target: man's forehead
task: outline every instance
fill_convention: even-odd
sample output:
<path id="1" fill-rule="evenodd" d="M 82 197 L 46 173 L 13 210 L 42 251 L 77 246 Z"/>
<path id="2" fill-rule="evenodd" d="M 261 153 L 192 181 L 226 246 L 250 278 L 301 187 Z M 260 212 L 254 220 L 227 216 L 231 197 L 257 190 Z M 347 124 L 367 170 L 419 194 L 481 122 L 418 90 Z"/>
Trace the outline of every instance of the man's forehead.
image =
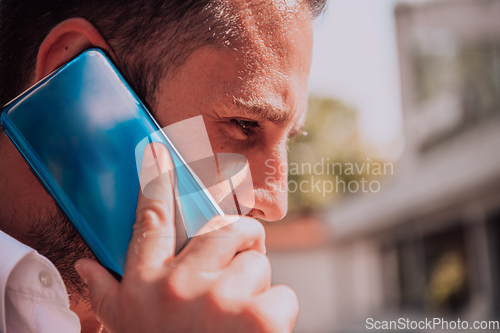
<path id="1" fill-rule="evenodd" d="M 242 39 L 228 47 L 204 47 L 197 50 L 182 68 L 183 80 L 206 106 L 221 116 L 228 117 L 235 106 L 242 118 L 269 120 L 274 123 L 286 123 L 287 127 L 300 122 L 307 105 L 307 76 L 309 70 L 311 45 L 310 40 L 312 19 L 308 9 L 301 9 L 302 14 L 292 11 L 284 1 L 280 7 L 276 5 L 276 1 L 250 1 L 240 5 L 241 11 L 238 28 L 244 31 L 243 35 L 246 41 Z M 297 20 L 291 20 L 288 25 L 282 26 L 287 21 L 292 14 Z M 284 19 L 277 19 L 277 14 L 289 17 Z M 197 84 L 193 86 L 193 76 Z M 292 34 L 291 29 L 298 32 Z M 272 9 L 267 10 L 271 5 Z"/>
<path id="2" fill-rule="evenodd" d="M 302 2 L 296 1 L 274 0 L 275 1 L 255 0 L 253 1 L 234 1 L 241 13 L 240 20 L 243 38 L 241 41 L 243 46 L 240 50 L 245 65 L 239 72 L 238 79 L 225 86 L 226 94 L 241 113 L 243 117 L 248 116 L 253 119 L 264 119 L 276 123 L 288 123 L 291 127 L 291 133 L 300 133 L 304 122 L 307 99 L 306 85 L 310 62 L 309 55 L 311 45 L 307 35 L 310 33 L 312 18 L 308 6 Z"/>
<path id="3" fill-rule="evenodd" d="M 306 8 L 309 10 L 310 8 L 305 1 L 289 0 L 228 0 L 235 9 L 249 16 L 258 16 L 265 19 L 266 16 L 278 15 L 283 20 L 292 19 L 295 14 L 299 11 Z"/>
<path id="4" fill-rule="evenodd" d="M 238 69 L 238 80 L 232 81 L 230 88 L 238 91 L 235 99 L 248 108 L 259 109 L 273 109 L 281 111 L 279 105 L 283 100 L 275 101 L 259 98 L 266 94 L 271 95 L 281 94 L 292 91 L 299 86 L 299 90 L 303 89 L 303 81 L 307 80 L 310 64 L 310 54 L 312 50 L 312 16 L 308 6 L 302 2 L 281 0 L 264 0 L 242 1 L 236 0 L 235 4 L 241 11 L 240 19 L 241 38 L 239 47 L 232 49 L 240 53 L 236 56 L 242 60 Z M 295 98 L 299 96 L 281 96 L 281 99 Z M 255 91 L 256 86 L 264 87 L 264 91 Z M 247 98 L 239 98 L 243 94 Z M 270 102 L 272 107 L 268 107 Z"/>
<path id="5" fill-rule="evenodd" d="M 233 9 L 236 13 L 238 27 L 234 28 L 239 29 L 240 41 L 243 45 L 243 47 L 248 46 L 254 48 L 271 48 L 282 57 L 287 55 L 290 42 L 293 42 L 293 37 L 301 28 L 297 21 L 311 21 L 312 19 L 309 6 L 302 2 L 282 0 L 253 0 L 249 1 L 241 0 L 234 0 L 232 3 Z"/>

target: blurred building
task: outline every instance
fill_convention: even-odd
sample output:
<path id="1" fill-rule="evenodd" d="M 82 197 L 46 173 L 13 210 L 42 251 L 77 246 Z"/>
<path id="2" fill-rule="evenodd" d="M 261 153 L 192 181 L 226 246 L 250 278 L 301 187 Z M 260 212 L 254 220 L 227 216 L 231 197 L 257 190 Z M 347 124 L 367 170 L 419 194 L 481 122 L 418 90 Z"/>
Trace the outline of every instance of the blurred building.
<path id="1" fill-rule="evenodd" d="M 302 308 L 295 332 L 365 332 L 365 319 L 370 317 L 379 320 L 396 320 L 401 317 L 418 319 L 437 317 L 452 320 L 500 320 L 500 166 L 500 0 L 441 0 L 416 2 L 400 2 L 394 7 L 400 68 L 405 142 L 405 152 L 394 168 L 394 175 L 387 176 L 379 193 L 346 197 L 326 212 L 329 238 L 303 250 L 270 251 L 276 282 L 288 283 L 297 290 Z"/>

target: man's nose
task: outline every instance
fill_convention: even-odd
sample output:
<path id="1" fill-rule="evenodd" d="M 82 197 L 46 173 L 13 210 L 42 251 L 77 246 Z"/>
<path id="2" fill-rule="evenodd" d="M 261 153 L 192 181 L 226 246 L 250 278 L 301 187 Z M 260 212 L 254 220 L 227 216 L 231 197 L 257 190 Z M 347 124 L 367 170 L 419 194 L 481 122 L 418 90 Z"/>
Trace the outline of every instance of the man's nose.
<path id="1" fill-rule="evenodd" d="M 253 180 L 255 197 L 255 204 L 254 208 L 249 215 L 256 218 L 260 218 L 269 221 L 274 221 L 282 219 L 286 215 L 288 203 L 287 198 L 288 193 L 287 189 L 288 171 L 286 149 L 281 154 L 271 154 L 267 155 L 263 154 L 254 159 L 250 166 Z"/>

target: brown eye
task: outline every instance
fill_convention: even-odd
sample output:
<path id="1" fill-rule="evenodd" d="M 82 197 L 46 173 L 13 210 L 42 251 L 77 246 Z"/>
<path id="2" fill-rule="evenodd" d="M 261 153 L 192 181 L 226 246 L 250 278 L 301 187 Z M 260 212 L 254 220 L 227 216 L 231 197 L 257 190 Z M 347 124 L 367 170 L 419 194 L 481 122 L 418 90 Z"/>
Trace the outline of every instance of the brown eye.
<path id="1" fill-rule="evenodd" d="M 254 121 L 251 121 L 239 119 L 232 119 L 231 121 L 234 125 L 239 127 L 243 133 L 248 134 L 254 129 L 259 127 L 258 123 Z"/>

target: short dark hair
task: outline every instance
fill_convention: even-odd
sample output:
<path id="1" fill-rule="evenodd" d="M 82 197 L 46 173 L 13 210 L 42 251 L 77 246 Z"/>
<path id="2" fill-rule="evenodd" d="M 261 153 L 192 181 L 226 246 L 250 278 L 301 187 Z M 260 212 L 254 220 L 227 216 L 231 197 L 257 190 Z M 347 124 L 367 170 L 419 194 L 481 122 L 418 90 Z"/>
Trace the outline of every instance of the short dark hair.
<path id="1" fill-rule="evenodd" d="M 0 106 L 4 105 L 24 90 L 34 71 L 39 47 L 52 28 L 68 18 L 79 17 L 86 19 L 96 27 L 120 58 L 117 65 L 138 95 L 150 107 L 154 106 L 155 88 L 167 70 L 174 69 L 183 63 L 192 52 L 200 47 L 209 45 L 218 46 L 228 45 L 238 37 L 234 20 L 227 0 L 52 0 L 0 0 Z M 310 7 L 313 16 L 319 15 L 324 9 L 326 0 L 303 0 Z"/>

